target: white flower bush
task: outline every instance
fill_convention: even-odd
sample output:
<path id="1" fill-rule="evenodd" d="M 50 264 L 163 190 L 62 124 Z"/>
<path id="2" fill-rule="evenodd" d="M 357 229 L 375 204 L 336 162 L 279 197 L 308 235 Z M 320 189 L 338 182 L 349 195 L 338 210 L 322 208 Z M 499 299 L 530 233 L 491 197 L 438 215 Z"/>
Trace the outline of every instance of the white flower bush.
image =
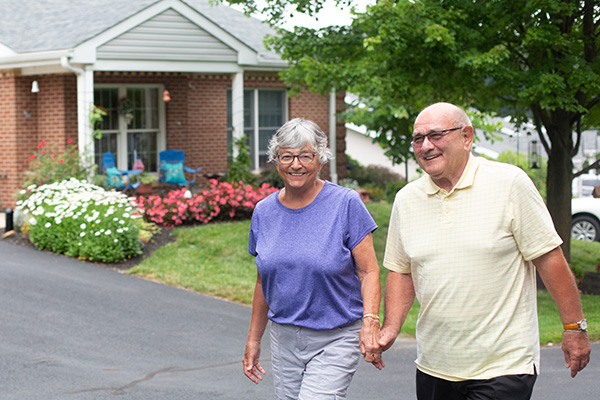
<path id="1" fill-rule="evenodd" d="M 17 208 L 21 210 L 24 216 L 24 225 L 22 229 L 37 248 L 81 259 L 108 263 L 117 262 L 141 253 L 141 249 L 138 237 L 138 221 L 141 217 L 133 200 L 122 193 L 105 189 L 87 182 L 72 178 L 59 182 L 40 186 L 32 185 L 20 194 L 30 194 L 26 199 L 17 202 Z"/>

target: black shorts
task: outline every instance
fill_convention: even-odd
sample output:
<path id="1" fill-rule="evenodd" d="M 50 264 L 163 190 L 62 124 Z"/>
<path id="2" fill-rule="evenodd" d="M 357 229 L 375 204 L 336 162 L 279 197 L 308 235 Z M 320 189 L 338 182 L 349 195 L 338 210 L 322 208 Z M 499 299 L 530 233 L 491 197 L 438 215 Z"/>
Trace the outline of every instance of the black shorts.
<path id="1" fill-rule="evenodd" d="M 537 375 L 534 369 L 534 374 L 505 375 L 489 379 L 479 380 L 469 380 L 456 382 L 444 380 L 427 374 L 417 369 L 416 380 L 417 400 L 424 400 L 530 400 Z"/>

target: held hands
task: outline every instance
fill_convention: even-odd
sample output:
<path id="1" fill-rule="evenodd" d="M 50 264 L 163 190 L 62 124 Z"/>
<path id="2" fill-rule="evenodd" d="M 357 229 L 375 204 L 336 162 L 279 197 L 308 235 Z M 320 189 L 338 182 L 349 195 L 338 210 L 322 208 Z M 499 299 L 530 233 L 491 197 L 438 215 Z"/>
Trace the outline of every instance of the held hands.
<path id="1" fill-rule="evenodd" d="M 266 374 L 265 370 L 261 367 L 259 361 L 261 349 L 261 341 L 252 341 L 248 340 L 246 344 L 245 352 L 243 360 L 243 371 L 246 376 L 256 384 L 257 384 L 263 379 L 262 375 Z"/>
<path id="2" fill-rule="evenodd" d="M 382 353 L 390 348 L 397 338 L 399 332 L 384 326 L 382 329 L 378 318 L 363 318 L 363 325 L 360 334 L 360 349 L 366 362 L 372 363 L 376 368 L 380 370 L 386 366 L 382 359 Z"/>
<path id="3" fill-rule="evenodd" d="M 574 378 L 578 372 L 582 370 L 586 367 L 590 360 L 591 346 L 587 332 L 563 332 L 562 348 L 565 359 L 565 367 L 571 369 L 571 377 Z"/>
<path id="4" fill-rule="evenodd" d="M 363 322 L 359 338 L 360 349 L 366 362 L 372 363 L 377 369 L 381 370 L 385 365 L 382 359 L 382 348 L 379 346 L 378 341 L 380 337 L 380 324 L 379 319 L 371 317 L 363 318 Z"/>
<path id="5" fill-rule="evenodd" d="M 393 344 L 397 338 L 398 334 L 398 332 L 384 326 L 381 330 L 380 333 L 380 337 L 378 341 L 379 346 L 381 347 L 382 351 L 387 351 Z"/>

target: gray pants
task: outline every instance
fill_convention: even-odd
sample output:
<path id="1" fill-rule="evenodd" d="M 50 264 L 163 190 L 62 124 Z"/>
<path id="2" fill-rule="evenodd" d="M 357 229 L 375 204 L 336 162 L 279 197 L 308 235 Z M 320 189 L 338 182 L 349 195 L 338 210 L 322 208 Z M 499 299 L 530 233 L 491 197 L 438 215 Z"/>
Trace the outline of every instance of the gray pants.
<path id="1" fill-rule="evenodd" d="M 278 400 L 327 400 L 346 399 L 347 391 L 358 365 L 361 355 L 359 347 L 359 335 L 362 325 L 362 320 L 346 326 L 324 331 L 314 330 L 291 325 L 271 324 L 271 346 L 275 392 Z"/>

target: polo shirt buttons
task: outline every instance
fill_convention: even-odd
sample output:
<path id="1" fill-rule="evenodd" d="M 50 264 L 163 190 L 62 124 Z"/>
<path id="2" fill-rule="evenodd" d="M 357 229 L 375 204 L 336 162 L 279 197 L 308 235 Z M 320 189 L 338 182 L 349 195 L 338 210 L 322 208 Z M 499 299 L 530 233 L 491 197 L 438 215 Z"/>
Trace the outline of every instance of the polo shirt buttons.
<path id="1" fill-rule="evenodd" d="M 442 202 L 442 218 L 445 222 L 449 222 L 449 220 L 450 206 L 448 197 L 443 197 Z"/>

